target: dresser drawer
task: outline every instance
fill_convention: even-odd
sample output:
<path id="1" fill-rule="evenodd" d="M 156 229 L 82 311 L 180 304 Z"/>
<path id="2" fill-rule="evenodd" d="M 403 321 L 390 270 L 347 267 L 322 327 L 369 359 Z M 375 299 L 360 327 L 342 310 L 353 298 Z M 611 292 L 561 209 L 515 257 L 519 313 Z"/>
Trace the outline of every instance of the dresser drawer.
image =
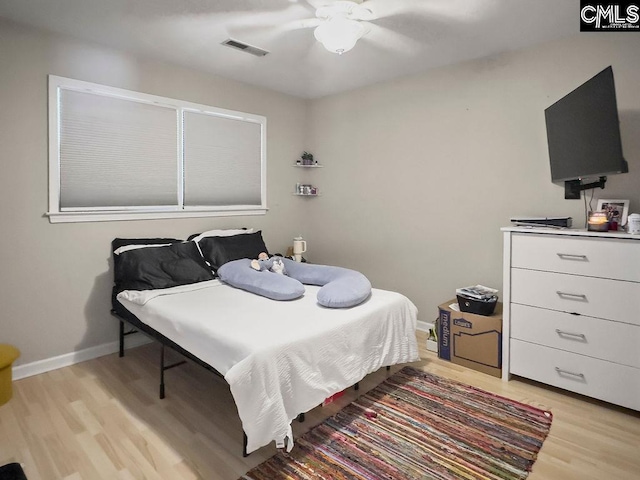
<path id="1" fill-rule="evenodd" d="M 522 234 L 513 234 L 511 246 L 511 266 L 522 268 L 632 281 L 640 282 L 640 244 L 637 240 L 596 238 L 562 236 L 558 235 Z"/>
<path id="2" fill-rule="evenodd" d="M 640 325 L 640 283 L 613 280 L 514 268 L 511 271 L 511 302 L 526 305 L 571 313 L 575 313 L 627 323 Z"/>
<path id="3" fill-rule="evenodd" d="M 511 373 L 564 389 L 636 410 L 640 410 L 640 370 L 638 369 L 534 344 L 512 339 L 510 357 Z"/>
<path id="4" fill-rule="evenodd" d="M 640 369 L 640 326 L 631 325 L 584 316 L 577 316 L 560 312 L 516 304 L 511 304 L 511 338 L 554 348 L 634 367 Z"/>

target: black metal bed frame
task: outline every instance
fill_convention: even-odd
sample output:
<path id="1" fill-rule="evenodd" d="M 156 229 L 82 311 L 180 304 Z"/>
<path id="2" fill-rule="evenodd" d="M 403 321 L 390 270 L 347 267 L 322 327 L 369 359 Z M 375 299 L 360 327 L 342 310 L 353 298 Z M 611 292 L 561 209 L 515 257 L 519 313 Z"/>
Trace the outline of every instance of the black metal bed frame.
<path id="1" fill-rule="evenodd" d="M 133 314 L 116 301 L 110 313 L 119 320 L 119 357 L 124 357 L 125 337 L 133 334 L 143 332 L 161 344 L 159 398 L 165 399 L 165 391 L 164 372 L 172 368 L 185 364 L 186 360 L 179 361 L 168 365 L 165 364 L 165 346 L 169 347 L 173 350 L 218 376 L 224 379 L 223 375 L 210 365 L 194 355 L 162 334 L 142 322 Z M 247 457 L 247 436 L 243 429 L 243 457 Z M 305 412 L 298 414 L 298 422 L 304 422 L 305 418 Z M 125 330 L 125 322 L 129 324 L 132 328 L 129 330 Z M 355 385 L 356 390 L 359 388 L 357 383 Z"/>
<path id="2" fill-rule="evenodd" d="M 165 386 L 164 375 L 165 371 L 181 365 L 185 364 L 186 360 L 179 361 L 165 366 L 165 345 L 178 353 L 218 376 L 224 379 L 224 376 L 213 367 L 154 329 L 143 323 L 116 300 L 114 300 L 111 314 L 119 320 L 119 357 L 124 357 L 125 337 L 133 334 L 142 332 L 159 342 L 161 346 L 160 363 L 160 373 L 159 396 L 160 400 L 165 398 Z M 247 438 L 246 433 L 243 429 L 243 457 L 247 457 Z M 297 417 L 299 422 L 304 422 L 306 413 L 302 412 Z M 129 330 L 125 330 L 125 322 L 129 324 L 132 328 Z M 354 384 L 354 390 L 359 390 L 359 382 Z M 390 371 L 390 366 L 386 366 L 386 370 Z"/>

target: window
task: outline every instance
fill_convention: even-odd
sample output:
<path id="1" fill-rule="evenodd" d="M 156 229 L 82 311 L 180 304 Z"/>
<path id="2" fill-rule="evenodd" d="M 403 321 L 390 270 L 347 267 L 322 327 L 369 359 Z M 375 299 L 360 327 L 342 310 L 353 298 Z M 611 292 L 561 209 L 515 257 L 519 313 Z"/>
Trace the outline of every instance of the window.
<path id="1" fill-rule="evenodd" d="M 90 221 L 198 216 L 262 214 L 266 212 L 266 121 L 264 117 L 104 86 L 49 75 L 49 160 L 50 176 L 49 217 L 52 222 Z"/>

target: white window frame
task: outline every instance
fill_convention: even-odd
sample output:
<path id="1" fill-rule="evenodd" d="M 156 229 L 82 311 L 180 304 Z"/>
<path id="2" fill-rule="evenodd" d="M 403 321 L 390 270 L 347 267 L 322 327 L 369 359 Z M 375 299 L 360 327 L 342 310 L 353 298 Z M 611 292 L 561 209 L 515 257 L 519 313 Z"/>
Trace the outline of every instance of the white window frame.
<path id="1" fill-rule="evenodd" d="M 266 117 L 163 97 L 56 76 L 49 75 L 48 89 L 49 131 L 49 210 L 46 214 L 51 223 L 179 218 L 245 215 L 264 215 L 267 210 L 266 179 Z M 176 147 L 176 167 L 178 171 L 178 206 L 138 207 L 94 207 L 75 209 L 60 209 L 61 182 L 60 163 L 60 95 L 63 90 L 72 90 L 91 93 L 144 103 L 149 103 L 176 109 L 176 123 L 178 143 Z M 198 112 L 230 119 L 259 124 L 261 133 L 260 146 L 260 199 L 260 205 L 196 206 L 184 206 L 184 192 L 183 117 L 185 111 Z"/>

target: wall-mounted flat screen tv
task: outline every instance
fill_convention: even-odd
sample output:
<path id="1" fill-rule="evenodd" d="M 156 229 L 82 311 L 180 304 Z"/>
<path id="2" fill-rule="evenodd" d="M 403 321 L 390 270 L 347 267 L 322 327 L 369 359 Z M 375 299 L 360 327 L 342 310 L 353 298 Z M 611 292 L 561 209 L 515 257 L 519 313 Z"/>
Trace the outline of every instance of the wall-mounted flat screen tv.
<path id="1" fill-rule="evenodd" d="M 545 115 L 552 181 L 557 182 L 581 180 L 587 178 L 627 172 L 628 168 L 623 156 L 613 71 L 610 65 L 605 69 L 546 109 Z"/>

